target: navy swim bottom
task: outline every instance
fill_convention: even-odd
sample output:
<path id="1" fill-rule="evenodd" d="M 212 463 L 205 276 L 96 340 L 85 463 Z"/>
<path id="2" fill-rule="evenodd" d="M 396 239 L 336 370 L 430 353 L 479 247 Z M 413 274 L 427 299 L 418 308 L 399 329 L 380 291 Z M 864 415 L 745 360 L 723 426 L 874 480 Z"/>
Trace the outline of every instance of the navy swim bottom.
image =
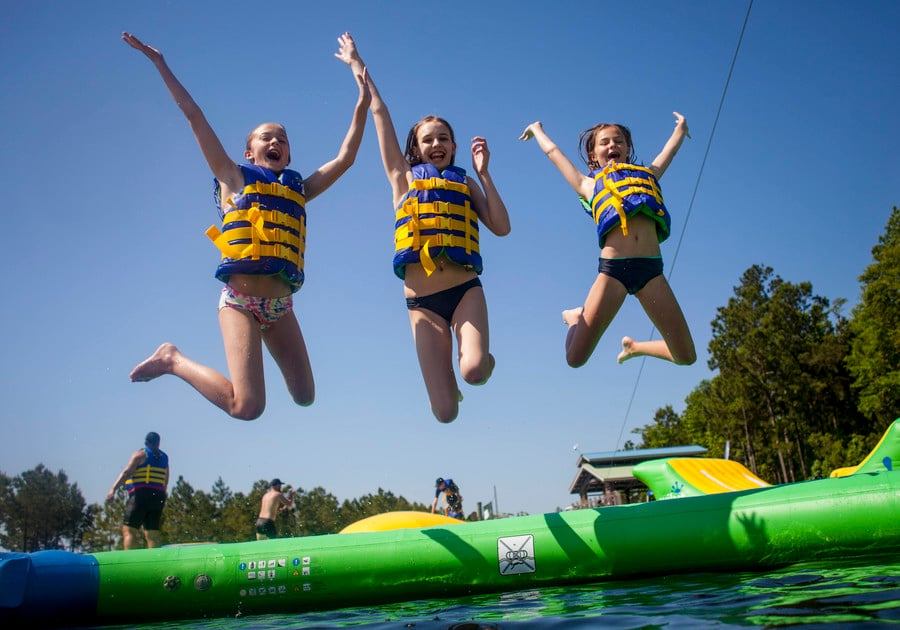
<path id="1" fill-rule="evenodd" d="M 429 310 L 440 316 L 450 324 L 454 313 L 464 295 L 469 289 L 482 286 L 480 279 L 476 277 L 462 284 L 430 295 L 406 298 L 407 308 L 411 310 L 421 308 Z"/>
<path id="2" fill-rule="evenodd" d="M 632 295 L 641 290 L 651 280 L 657 276 L 662 275 L 663 269 L 663 263 L 660 256 L 650 257 L 615 258 L 614 259 L 600 258 L 598 272 L 616 279 L 624 285 L 628 293 Z"/>

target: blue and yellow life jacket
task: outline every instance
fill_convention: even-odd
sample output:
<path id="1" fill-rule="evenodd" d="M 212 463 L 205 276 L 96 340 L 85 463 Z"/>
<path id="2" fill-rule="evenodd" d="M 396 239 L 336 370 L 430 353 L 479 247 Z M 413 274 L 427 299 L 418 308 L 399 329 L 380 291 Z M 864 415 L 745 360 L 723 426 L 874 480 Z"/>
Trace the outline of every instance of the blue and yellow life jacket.
<path id="1" fill-rule="evenodd" d="M 482 263 L 479 247 L 479 229 L 477 213 L 472 207 L 464 170 L 450 165 L 441 173 L 432 164 L 420 164 L 412 167 L 413 180 L 396 213 L 395 232 L 395 254 L 393 260 L 394 273 L 403 280 L 407 264 L 420 263 L 428 276 L 436 269 L 434 259 L 443 254 L 454 262 L 481 275 Z"/>
<path id="2" fill-rule="evenodd" d="M 611 162 L 605 168 L 592 171 L 591 175 L 595 181 L 593 196 L 589 205 L 583 198 L 581 203 L 596 223 L 600 247 L 603 248 L 607 234 L 616 227 L 621 227 L 623 234 L 628 235 L 627 218 L 640 213 L 646 214 L 655 220 L 658 242 L 662 242 L 669 237 L 671 218 L 665 207 L 658 181 L 652 170 L 642 166 Z"/>
<path id="3" fill-rule="evenodd" d="M 148 447 L 145 447 L 146 459 L 144 464 L 136 469 L 130 478 L 125 481 L 125 488 L 129 494 L 133 494 L 136 489 L 143 488 L 150 488 L 158 490 L 165 491 L 168 474 L 168 457 L 166 453 L 160 450 L 154 451 Z"/>
<path id="4" fill-rule="evenodd" d="M 224 282 L 233 274 L 280 275 L 289 283 L 293 292 L 298 291 L 304 282 L 304 257 L 306 237 L 306 218 L 303 179 L 299 173 L 288 169 L 278 175 L 267 169 L 254 165 L 239 165 L 244 177 L 244 188 L 224 201 L 226 208 L 222 207 L 219 183 L 216 181 L 216 204 L 222 219 L 222 229 L 212 225 L 205 233 L 222 253 L 222 261 L 216 271 L 216 278 Z"/>

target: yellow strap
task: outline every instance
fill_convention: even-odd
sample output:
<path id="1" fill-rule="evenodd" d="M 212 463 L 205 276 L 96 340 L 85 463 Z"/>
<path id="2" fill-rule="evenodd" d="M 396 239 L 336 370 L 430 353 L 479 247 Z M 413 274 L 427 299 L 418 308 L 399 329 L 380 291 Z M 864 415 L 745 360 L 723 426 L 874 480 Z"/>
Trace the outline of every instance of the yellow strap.
<path id="1" fill-rule="evenodd" d="M 230 246 L 238 254 L 234 256 L 229 254 L 228 257 L 234 259 L 246 259 L 257 260 L 263 257 L 270 257 L 282 259 L 292 262 L 299 267 L 300 265 L 300 252 L 291 248 L 278 243 L 272 244 L 265 244 L 257 242 L 242 245 Z"/>
<path id="2" fill-rule="evenodd" d="M 414 179 L 410 184 L 410 191 L 435 190 L 433 189 L 445 190 L 449 190 L 462 193 L 468 195 L 470 191 L 468 185 L 464 183 L 455 182 L 441 178 L 433 178 L 427 179 Z"/>
<path id="3" fill-rule="evenodd" d="M 247 227 L 233 228 L 226 231 L 224 235 L 228 241 L 243 240 L 251 239 L 254 242 L 273 244 L 279 243 L 292 246 L 299 249 L 301 242 L 300 236 L 292 232 L 275 228 L 266 228 L 261 231 L 255 226 L 249 226 Z M 233 243 L 231 247 L 243 248 L 247 244 Z"/>
<path id="4" fill-rule="evenodd" d="M 443 233 L 420 237 L 425 240 L 420 249 L 424 252 L 427 247 L 454 247 L 465 248 L 467 241 L 465 237 Z M 396 239 L 396 249 L 400 250 L 408 248 L 416 249 L 413 245 L 418 235 L 410 234 L 404 237 L 400 237 Z"/>
<path id="5" fill-rule="evenodd" d="M 233 258 L 238 258 L 240 255 L 240 251 L 236 248 L 231 246 L 226 237 L 224 236 L 216 225 L 212 225 L 205 232 L 207 236 L 222 253 L 223 257 Z"/>
<path id="6" fill-rule="evenodd" d="M 610 163 L 602 170 L 605 172 L 624 170 L 641 171 L 646 173 L 655 177 L 655 175 L 651 168 L 633 164 L 625 163 Z"/>
<path id="7" fill-rule="evenodd" d="M 284 185 L 277 182 L 268 183 L 264 182 L 255 182 L 245 186 L 242 192 L 245 195 L 255 193 L 283 198 L 288 199 L 304 207 L 306 202 L 304 195 L 301 194 Z"/>
<path id="8" fill-rule="evenodd" d="M 407 221 L 395 229 L 395 250 L 410 248 L 420 252 L 420 263 L 429 277 L 436 268 L 431 252 L 431 247 L 463 247 L 468 255 L 478 250 L 477 233 L 477 216 L 467 199 L 463 205 L 440 201 L 420 203 L 417 197 L 408 197 L 397 211 L 395 217 L 397 222 L 409 217 Z M 428 180 L 412 180 L 409 190 L 447 189 L 469 194 L 469 189 L 467 185 L 449 181 L 442 178 L 432 178 Z M 445 233 L 422 237 L 421 230 L 434 229 L 463 232 L 465 236 L 455 236 Z M 437 216 L 423 217 L 422 214 L 432 214 Z"/>
<path id="9" fill-rule="evenodd" d="M 463 216 L 468 220 L 473 220 L 477 221 L 477 215 L 467 201 L 465 205 L 456 204 L 445 202 L 419 202 L 417 198 L 411 197 L 406 200 L 395 213 L 395 220 L 399 221 L 407 216 L 411 216 L 423 214 L 438 214 Z"/>
<path id="10" fill-rule="evenodd" d="M 595 180 L 602 178 L 604 189 L 610 197 L 604 200 L 599 194 L 592 213 L 595 223 L 599 224 L 600 216 L 608 207 L 612 206 L 618 214 L 623 235 L 628 235 L 627 224 L 627 216 L 623 207 L 623 198 L 631 194 L 650 194 L 662 205 L 662 198 L 661 191 L 655 181 L 653 171 L 648 168 L 635 165 L 613 163 L 608 165 L 599 173 L 595 176 Z M 634 170 L 644 172 L 653 177 L 646 178 L 627 176 L 616 182 L 610 179 L 609 173 L 621 170 Z M 664 212 L 658 211 L 658 215 L 663 216 Z"/>
<path id="11" fill-rule="evenodd" d="M 263 256 L 281 258 L 293 262 L 299 266 L 300 262 L 300 237 L 292 233 L 276 229 L 266 229 L 266 236 L 272 236 L 270 244 L 262 243 L 255 227 L 235 228 L 228 231 L 226 236 L 214 225 L 207 229 L 206 234 L 222 253 L 223 257 L 234 259 L 241 259 L 248 258 L 256 260 Z M 245 239 L 251 239 L 251 243 L 243 244 L 231 244 L 230 240 Z"/>
<path id="12" fill-rule="evenodd" d="M 261 218 L 263 222 L 280 225 L 302 232 L 304 226 L 301 220 L 281 211 L 260 209 L 257 204 L 249 209 L 229 211 L 224 215 L 223 224 L 227 224 L 240 221 L 247 221 L 253 223 L 258 222 Z"/>
<path id="13" fill-rule="evenodd" d="M 411 218 L 409 221 L 399 226 L 395 231 L 395 240 L 400 240 L 411 234 L 417 233 L 423 230 L 435 229 L 462 232 L 466 235 L 458 237 L 476 244 L 477 240 L 472 235 L 470 222 L 446 217 L 429 217 L 425 218 L 419 217 Z M 466 249 L 471 249 L 471 244 Z"/>
<path id="14" fill-rule="evenodd" d="M 628 234 L 627 225 L 627 217 L 624 211 L 622 201 L 622 196 L 616 188 L 615 183 L 610 180 L 608 176 L 608 170 L 604 169 L 602 173 L 604 189 L 609 193 L 610 197 L 609 202 L 603 206 L 611 204 L 615 209 L 619 217 L 622 231 L 624 236 Z M 599 223 L 599 213 L 595 211 L 594 217 L 595 223 Z"/>
<path id="15" fill-rule="evenodd" d="M 420 263 L 426 273 L 426 276 L 429 277 L 435 271 L 436 267 L 431 255 L 429 247 L 430 240 L 423 245 L 420 254 Z"/>

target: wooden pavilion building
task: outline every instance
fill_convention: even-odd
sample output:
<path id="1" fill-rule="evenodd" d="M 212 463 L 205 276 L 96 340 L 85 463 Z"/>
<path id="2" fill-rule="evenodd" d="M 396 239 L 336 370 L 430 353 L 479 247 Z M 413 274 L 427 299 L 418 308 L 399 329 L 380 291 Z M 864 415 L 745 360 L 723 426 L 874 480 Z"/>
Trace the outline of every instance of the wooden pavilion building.
<path id="1" fill-rule="evenodd" d="M 661 448 L 622 450 L 616 451 L 580 454 L 577 462 L 578 472 L 569 489 L 570 494 L 579 496 L 579 506 L 583 508 L 632 502 L 632 496 L 647 488 L 632 475 L 632 468 L 639 463 L 650 460 L 673 457 L 698 457 L 707 453 L 707 448 L 696 445 Z"/>

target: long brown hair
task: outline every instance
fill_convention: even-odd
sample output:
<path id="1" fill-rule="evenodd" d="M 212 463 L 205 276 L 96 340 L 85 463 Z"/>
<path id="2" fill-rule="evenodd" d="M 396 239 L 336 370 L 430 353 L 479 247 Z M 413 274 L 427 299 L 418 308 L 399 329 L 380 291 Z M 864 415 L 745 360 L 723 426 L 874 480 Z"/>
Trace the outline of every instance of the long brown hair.
<path id="1" fill-rule="evenodd" d="M 406 160 L 411 166 L 420 165 L 423 161 L 418 151 L 417 136 L 418 129 L 424 124 L 428 122 L 437 122 L 446 126 L 450 134 L 451 141 L 455 144 L 455 135 L 451 126 L 446 120 L 435 115 L 428 115 L 416 123 L 409 131 L 406 142 L 405 155 Z M 454 165 L 455 159 L 455 149 L 450 157 L 450 165 Z"/>

